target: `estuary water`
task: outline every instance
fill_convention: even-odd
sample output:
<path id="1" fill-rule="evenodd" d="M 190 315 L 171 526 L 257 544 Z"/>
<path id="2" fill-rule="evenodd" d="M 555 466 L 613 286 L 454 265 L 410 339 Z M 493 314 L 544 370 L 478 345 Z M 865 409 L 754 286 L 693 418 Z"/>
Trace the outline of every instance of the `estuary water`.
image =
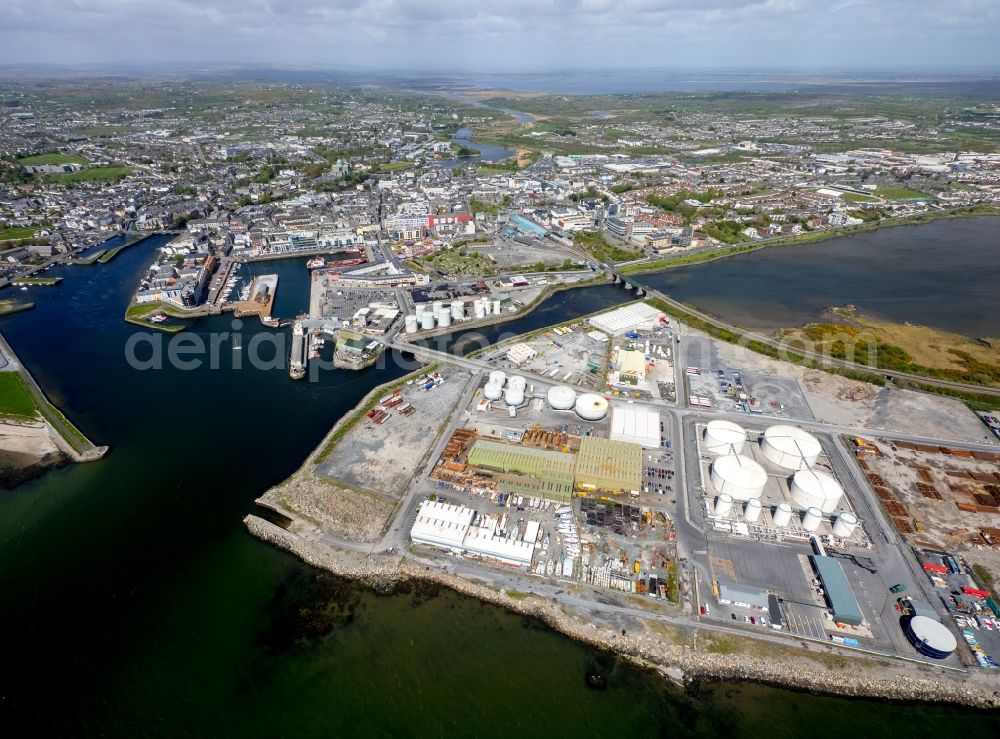
<path id="1" fill-rule="evenodd" d="M 1000 337 L 1000 216 L 937 220 L 926 224 L 892 227 L 811 244 L 767 248 L 721 260 L 666 270 L 640 278 L 678 300 L 689 303 L 730 322 L 754 329 L 772 329 L 795 326 L 814 320 L 826 307 L 853 304 L 871 316 L 895 322 L 909 322 L 975 337 Z"/>
<path id="2" fill-rule="evenodd" d="M 316 383 L 291 381 L 284 369 L 236 369 L 231 352 L 222 351 L 222 368 L 137 370 L 125 360 L 125 343 L 140 329 L 121 320 L 132 289 L 159 238 L 124 251 L 109 265 L 53 269 L 65 283 L 31 296 L 38 308 L 3 319 L 0 329 L 57 405 L 97 443 L 109 444 L 112 452 L 101 462 L 65 467 L 14 490 L 0 491 L 0 633 L 5 635 L 0 680 L 0 723 L 9 736 L 437 736 L 800 736 L 807 724 L 811 735 L 895 733 L 916 736 L 997 735 L 997 717 L 953 708 L 894 705 L 816 697 L 756 686 L 713 685 L 684 695 L 655 676 L 588 649 L 512 614 L 445 591 L 413 587 L 382 596 L 310 568 L 246 534 L 241 522 L 257 495 L 295 470 L 332 424 L 374 386 L 406 371 L 390 356 L 381 370 L 324 373 Z M 534 317 L 540 321 L 593 311 L 598 297 L 609 303 L 629 297 L 600 289 L 559 294 Z M 199 321 L 190 336 L 234 331 L 229 315 Z M 585 686 L 585 674 L 596 668 L 608 677 L 608 691 L 596 693 Z M 292 274 L 278 287 L 284 310 L 296 310 Z M 281 263 L 281 269 L 304 271 L 304 259 Z M 272 333 L 245 320 L 243 334 Z"/>

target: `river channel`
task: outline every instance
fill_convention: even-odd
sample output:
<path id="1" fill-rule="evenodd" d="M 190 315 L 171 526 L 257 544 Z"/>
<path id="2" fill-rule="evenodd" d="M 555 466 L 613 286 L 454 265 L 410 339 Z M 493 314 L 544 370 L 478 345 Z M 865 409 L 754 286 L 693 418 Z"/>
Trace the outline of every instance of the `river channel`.
<path id="1" fill-rule="evenodd" d="M 126 343 L 139 329 L 121 321 L 131 292 L 162 236 L 123 251 L 108 265 L 60 267 L 48 274 L 65 277 L 63 285 L 30 293 L 37 309 L 2 319 L 0 329 L 55 403 L 96 442 L 110 445 L 111 453 L 101 462 L 64 467 L 13 490 L 0 491 L 0 633 L 5 634 L 0 686 L 0 721 L 9 735 L 210 736 L 779 736 L 887 733 L 918 736 L 997 735 L 997 718 L 956 708 L 896 705 L 816 697 L 756 686 L 714 685 L 684 695 L 659 679 L 548 631 L 533 622 L 449 592 L 417 587 L 382 596 L 314 570 L 247 535 L 240 521 L 260 493 L 293 472 L 332 424 L 375 385 L 404 372 L 391 356 L 382 370 L 326 372 L 317 382 L 291 382 L 284 369 L 236 369 L 232 351 L 222 351 L 221 368 L 138 370 L 126 362 Z M 591 294 L 610 304 L 629 295 L 600 288 L 556 295 L 533 320 L 563 319 L 595 310 Z M 304 259 L 281 262 L 280 298 L 289 311 L 297 308 L 293 270 L 305 274 Z M 188 335 L 203 338 L 235 329 L 228 315 L 201 320 Z M 589 690 L 584 675 L 595 668 L 608 677 L 607 692 Z M 261 328 L 253 321 L 243 322 L 244 346 Z"/>
<path id="2" fill-rule="evenodd" d="M 937 220 L 926 224 L 892 227 L 810 244 L 768 248 L 716 261 L 661 271 L 640 278 L 678 300 L 688 302 L 727 321 L 757 330 L 797 326 L 814 319 L 827 307 L 854 304 L 868 315 L 898 323 L 909 322 L 975 337 L 1000 337 L 1000 217 L 975 217 Z"/>

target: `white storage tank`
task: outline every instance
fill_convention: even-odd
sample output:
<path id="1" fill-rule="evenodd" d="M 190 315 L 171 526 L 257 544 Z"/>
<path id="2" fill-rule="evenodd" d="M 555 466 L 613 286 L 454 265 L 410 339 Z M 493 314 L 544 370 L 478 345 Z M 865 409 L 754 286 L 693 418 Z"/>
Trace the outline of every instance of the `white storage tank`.
<path id="1" fill-rule="evenodd" d="M 846 539 L 851 537 L 859 523 L 858 519 L 852 512 L 844 512 L 837 517 L 833 526 L 833 534 L 838 537 Z"/>
<path id="2" fill-rule="evenodd" d="M 477 300 L 474 304 L 474 317 L 477 319 L 481 319 L 485 317 L 485 311 L 483 305 L 481 301 Z"/>
<path id="3" fill-rule="evenodd" d="M 492 313 L 499 315 L 501 312 L 501 300 L 494 300 L 492 304 Z"/>
<path id="4" fill-rule="evenodd" d="M 508 380 L 508 387 L 517 387 L 523 391 L 526 387 L 527 383 L 526 379 L 522 376 L 516 375 L 511 375 Z"/>
<path id="5" fill-rule="evenodd" d="M 421 318 L 421 328 L 425 330 L 429 330 L 435 328 L 435 317 L 433 313 L 429 312 L 424 312 Z"/>
<path id="6" fill-rule="evenodd" d="M 463 319 L 465 315 L 465 309 L 464 302 L 460 301 L 452 301 L 450 309 L 452 319 L 457 321 Z"/>
<path id="7" fill-rule="evenodd" d="M 733 504 L 733 497 L 728 494 L 724 493 L 717 497 L 714 508 L 714 514 L 720 517 L 728 515 L 732 508 Z"/>
<path id="8" fill-rule="evenodd" d="M 422 317 L 426 311 L 426 305 L 422 303 L 415 305 L 415 313 L 419 321 Z"/>
<path id="9" fill-rule="evenodd" d="M 410 314 L 406 316 L 404 320 L 405 324 L 405 333 L 412 334 L 417 332 L 419 325 L 418 319 L 417 315 Z"/>
<path id="10" fill-rule="evenodd" d="M 555 386 L 549 389 L 546 397 L 548 405 L 555 410 L 570 410 L 574 407 L 576 400 L 576 393 L 572 388 L 565 386 Z"/>
<path id="11" fill-rule="evenodd" d="M 715 455 L 724 454 L 739 454 L 743 451 L 746 440 L 746 433 L 744 429 L 735 423 L 725 420 L 713 420 L 707 424 L 704 433 L 704 443 L 708 452 Z"/>
<path id="12" fill-rule="evenodd" d="M 435 315 L 439 314 L 443 305 L 443 301 L 433 301 L 432 306 L 432 311 Z"/>
<path id="13" fill-rule="evenodd" d="M 806 469 L 795 472 L 790 485 L 790 491 L 793 501 L 801 508 L 815 507 L 827 514 L 836 511 L 844 492 L 842 486 L 830 475 L 822 471 L 811 469 Z"/>
<path id="14" fill-rule="evenodd" d="M 760 518 L 763 507 L 759 499 L 752 499 L 747 502 L 744 511 L 744 518 L 747 522 L 756 523 Z"/>
<path id="15" fill-rule="evenodd" d="M 773 515 L 773 522 L 776 527 L 783 528 L 787 527 L 790 523 L 793 511 L 791 507 L 788 503 L 782 502 L 777 507 Z"/>
<path id="16" fill-rule="evenodd" d="M 906 636 L 917 651 L 927 656 L 937 659 L 945 659 L 953 653 L 957 646 L 957 640 L 949 628 L 938 621 L 926 616 L 917 615 L 910 620 L 906 627 Z"/>
<path id="17" fill-rule="evenodd" d="M 813 435 L 797 427 L 788 425 L 775 425 L 765 430 L 761 444 L 762 452 L 767 459 L 776 465 L 792 471 L 807 469 L 815 464 L 821 451 L 820 443 Z"/>
<path id="18" fill-rule="evenodd" d="M 743 501 L 761 497 L 767 481 L 767 473 L 760 465 L 750 458 L 741 455 L 729 454 L 718 457 L 712 464 L 710 478 L 717 493 L 727 493 L 737 500 Z"/>
<path id="19" fill-rule="evenodd" d="M 489 373 L 489 381 L 494 383 L 501 387 L 505 386 L 507 379 L 506 374 L 500 370 L 494 370 Z"/>
<path id="20" fill-rule="evenodd" d="M 485 398 L 492 401 L 501 399 L 502 394 L 502 389 L 501 385 L 496 383 L 491 380 L 484 385 L 483 393 Z"/>
<path id="21" fill-rule="evenodd" d="M 809 507 L 803 515 L 802 522 L 802 526 L 807 532 L 816 532 L 823 520 L 823 513 L 817 507 Z"/>
<path id="22" fill-rule="evenodd" d="M 438 322 L 439 327 L 446 327 L 451 325 L 451 321 L 452 319 L 451 314 L 448 308 L 443 308 L 437 316 Z"/>
<path id="23" fill-rule="evenodd" d="M 607 415 L 609 406 L 608 401 L 602 396 L 592 393 L 586 393 L 580 395 L 577 399 L 574 408 L 577 415 L 586 420 L 591 421 L 597 421 L 602 419 Z"/>
<path id="24" fill-rule="evenodd" d="M 509 385 L 505 391 L 504 396 L 506 404 L 510 406 L 521 406 L 524 402 L 525 398 L 523 388 L 511 385 Z"/>

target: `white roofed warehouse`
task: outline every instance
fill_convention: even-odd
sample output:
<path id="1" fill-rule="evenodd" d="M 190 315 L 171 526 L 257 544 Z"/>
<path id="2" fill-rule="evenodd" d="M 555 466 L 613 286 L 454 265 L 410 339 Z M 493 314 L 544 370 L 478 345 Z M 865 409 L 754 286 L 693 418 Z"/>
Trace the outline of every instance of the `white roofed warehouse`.
<path id="1" fill-rule="evenodd" d="M 660 420 L 659 413 L 639 408 L 615 406 L 612 411 L 611 432 L 610 436 L 612 440 L 628 442 L 654 448 L 661 446 Z"/>

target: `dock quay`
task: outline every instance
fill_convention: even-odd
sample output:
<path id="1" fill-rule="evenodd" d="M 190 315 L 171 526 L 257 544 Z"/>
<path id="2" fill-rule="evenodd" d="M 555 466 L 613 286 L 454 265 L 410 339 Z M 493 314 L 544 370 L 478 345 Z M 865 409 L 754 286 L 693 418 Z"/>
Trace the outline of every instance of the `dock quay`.
<path id="1" fill-rule="evenodd" d="M 240 318 L 257 315 L 266 325 L 272 321 L 271 315 L 278 283 L 278 274 L 268 274 L 255 277 L 252 282 L 248 300 L 237 302 L 233 304 L 236 318 Z"/>
<path id="2" fill-rule="evenodd" d="M 60 412 L 48 399 L 31 374 L 20 361 L 4 337 L 0 334 L 0 371 L 17 372 L 23 381 L 26 389 L 32 397 L 42 418 L 51 431 L 53 440 L 70 458 L 77 462 L 86 462 L 99 460 L 107 454 L 109 447 L 95 445 Z"/>

